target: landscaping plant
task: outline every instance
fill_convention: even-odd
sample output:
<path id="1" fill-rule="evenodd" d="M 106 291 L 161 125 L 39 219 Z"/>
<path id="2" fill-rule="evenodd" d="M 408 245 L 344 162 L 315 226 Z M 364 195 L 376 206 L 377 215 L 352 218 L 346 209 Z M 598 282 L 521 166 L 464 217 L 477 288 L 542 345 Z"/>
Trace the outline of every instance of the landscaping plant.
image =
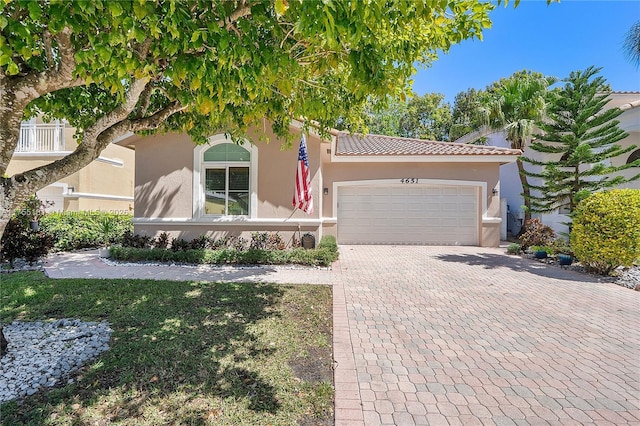
<path id="1" fill-rule="evenodd" d="M 551 246 L 556 239 L 556 233 L 551 227 L 544 225 L 539 218 L 536 218 L 525 221 L 524 231 L 520 238 L 521 244 L 521 248 L 525 250 L 532 246 Z"/>
<path id="2" fill-rule="evenodd" d="M 522 252 L 522 248 L 520 244 L 516 243 L 511 243 L 507 248 L 507 253 L 517 255 L 521 253 Z"/>
<path id="3" fill-rule="evenodd" d="M 12 265 L 16 259 L 23 258 L 32 263 L 38 259 L 45 256 L 52 248 L 54 244 L 54 239 L 49 233 L 42 229 L 32 229 L 30 223 L 41 219 L 45 214 L 45 205 L 34 195 L 27 199 L 20 208 L 13 215 L 6 228 L 2 238 L 0 254 L 0 258 L 5 259 Z"/>
<path id="4" fill-rule="evenodd" d="M 329 266 L 338 259 L 338 248 L 335 238 L 331 236 L 324 236 L 315 249 L 304 249 L 300 247 L 285 249 L 284 243 L 278 234 L 255 233 L 252 239 L 251 247 L 247 248 L 246 240 L 236 237 L 224 238 L 211 241 L 203 236 L 190 241 L 182 239 L 173 239 L 170 249 L 158 247 L 154 248 L 133 246 L 111 247 L 110 256 L 115 260 L 128 261 L 165 261 L 201 264 L 240 264 L 263 265 L 297 264 L 315 266 Z M 204 240 L 208 240 L 207 248 L 202 248 Z"/>
<path id="5" fill-rule="evenodd" d="M 54 212 L 46 214 L 40 221 L 41 228 L 54 237 L 54 250 L 67 251 L 85 248 L 98 247 L 104 244 L 106 237 L 112 243 L 121 243 L 129 231 L 129 236 L 133 230 L 132 215 L 97 211 L 82 211 Z"/>
<path id="6" fill-rule="evenodd" d="M 576 258 L 584 265 L 587 270 L 601 274 L 609 274 L 620 266 L 632 266 L 634 262 L 640 259 L 640 190 L 632 189 L 622 189 L 595 193 L 578 204 L 573 217 L 573 226 L 571 234 L 571 246 Z"/>
<path id="7" fill-rule="evenodd" d="M 537 186 L 530 185 L 536 192 L 531 194 L 531 209 L 535 212 L 551 212 L 562 206 L 567 205 L 571 213 L 582 198 L 603 189 L 612 188 L 640 178 L 640 173 L 632 174 L 627 177 L 617 173 L 630 168 L 640 166 L 640 160 L 617 166 L 611 165 L 611 160 L 636 149 L 635 145 L 624 147 L 616 143 L 628 137 L 615 118 L 624 112 L 619 108 L 606 109 L 611 91 L 604 78 L 597 75 L 600 69 L 591 67 L 583 71 L 575 71 L 566 79 L 563 87 L 549 92 L 548 117 L 536 124 L 543 131 L 529 147 L 533 150 L 556 158 L 543 161 L 526 158 L 522 160 L 542 168 L 540 172 L 526 171 L 526 175 L 542 179 L 543 183 Z"/>

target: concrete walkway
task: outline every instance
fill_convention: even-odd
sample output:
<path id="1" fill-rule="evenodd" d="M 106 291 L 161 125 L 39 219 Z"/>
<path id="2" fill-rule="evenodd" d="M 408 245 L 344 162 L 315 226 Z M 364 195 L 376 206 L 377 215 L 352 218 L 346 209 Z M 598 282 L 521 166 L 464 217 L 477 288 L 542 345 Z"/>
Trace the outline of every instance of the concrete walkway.
<path id="1" fill-rule="evenodd" d="M 264 281 L 280 283 L 333 284 L 336 425 L 429 425 L 596 424 L 609 425 L 640 424 L 640 293 L 588 276 L 503 254 L 505 250 L 469 247 L 371 246 L 340 246 L 340 260 L 329 270 L 278 268 L 188 268 L 177 266 L 109 266 L 91 252 L 52 256 L 44 267 L 50 277 L 137 278 L 224 281 Z"/>

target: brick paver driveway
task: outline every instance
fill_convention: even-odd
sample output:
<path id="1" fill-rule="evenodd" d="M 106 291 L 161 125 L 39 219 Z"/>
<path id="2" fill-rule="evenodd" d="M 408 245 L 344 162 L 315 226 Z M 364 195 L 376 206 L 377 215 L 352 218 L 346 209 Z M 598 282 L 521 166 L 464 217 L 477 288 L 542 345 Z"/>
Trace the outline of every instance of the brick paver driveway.
<path id="1" fill-rule="evenodd" d="M 341 260 L 334 267 L 334 315 L 336 366 L 336 425 L 484 424 L 640 424 L 640 293 L 580 274 L 505 255 L 504 250 L 460 247 L 374 246 L 340 246 Z"/>

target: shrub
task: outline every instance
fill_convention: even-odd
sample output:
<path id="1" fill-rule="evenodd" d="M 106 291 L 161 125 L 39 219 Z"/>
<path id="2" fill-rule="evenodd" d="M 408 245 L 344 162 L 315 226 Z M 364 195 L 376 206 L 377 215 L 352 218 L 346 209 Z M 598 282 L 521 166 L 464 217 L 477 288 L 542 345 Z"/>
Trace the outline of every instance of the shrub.
<path id="1" fill-rule="evenodd" d="M 40 219 L 45 214 L 44 211 L 45 206 L 36 196 L 32 196 L 23 203 L 20 209 L 17 210 L 9 221 L 2 237 L 2 249 L 0 256 L 7 259 L 13 265 L 14 259 L 23 258 L 31 263 L 44 256 L 53 248 L 53 237 L 48 233 L 42 229 L 37 230 L 32 230 L 30 226 L 30 221 Z"/>
<path id="2" fill-rule="evenodd" d="M 125 246 L 111 248 L 110 254 L 113 259 L 127 261 L 168 261 L 201 264 L 261 264 L 265 265 L 292 264 L 297 264 L 317 266 L 328 266 L 338 259 L 338 248 L 335 238 L 331 236 L 324 236 L 316 249 L 307 250 L 300 248 L 285 250 L 285 245 L 278 233 L 254 233 L 251 243 L 250 248 L 246 249 L 247 243 L 245 239 L 237 237 L 229 237 L 216 240 L 202 236 L 188 242 L 183 239 L 172 239 L 170 251 L 165 248 L 156 248 Z M 168 240 L 168 234 L 162 233 L 155 242 Z M 199 247 L 205 246 L 210 248 L 192 248 Z M 267 248 L 255 248 L 262 246 Z"/>
<path id="3" fill-rule="evenodd" d="M 208 249 L 215 250 L 221 249 L 227 247 L 228 238 L 225 237 L 221 238 L 217 238 L 219 239 L 211 238 L 207 247 Z"/>
<path id="4" fill-rule="evenodd" d="M 568 241 L 562 238 L 559 238 L 553 242 L 551 246 L 554 254 L 565 254 L 573 256 L 573 252 L 570 245 Z"/>
<path id="5" fill-rule="evenodd" d="M 265 250 L 282 250 L 287 246 L 281 236 L 277 233 L 261 232 L 253 232 L 252 235 L 251 240 L 249 244 L 250 249 Z"/>
<path id="6" fill-rule="evenodd" d="M 571 235 L 571 246 L 576 258 L 590 271 L 602 274 L 608 274 L 620 266 L 631 266 L 640 256 L 640 190 L 622 189 L 595 193 L 580 203 L 574 211 L 573 224 Z"/>
<path id="7" fill-rule="evenodd" d="M 516 255 L 521 253 L 522 249 L 520 244 L 515 243 L 511 243 L 507 248 L 507 253 Z"/>
<path id="8" fill-rule="evenodd" d="M 196 250 L 200 250 L 204 249 L 208 246 L 209 242 L 209 238 L 205 235 L 202 235 L 190 241 L 190 249 Z"/>
<path id="9" fill-rule="evenodd" d="M 181 238 L 173 238 L 171 242 L 171 248 L 174 252 L 181 251 L 186 251 L 190 249 L 190 243 L 187 241 Z"/>
<path id="10" fill-rule="evenodd" d="M 227 247 L 232 248 L 239 251 L 245 250 L 247 246 L 247 240 L 244 238 L 236 236 L 232 236 L 225 239 L 227 246 Z"/>
<path id="11" fill-rule="evenodd" d="M 552 244 L 556 238 L 556 232 L 550 227 L 543 224 L 539 218 L 529 219 L 525 224 L 525 230 L 520 239 L 522 249 L 525 250 L 531 246 L 548 246 Z"/>
<path id="12" fill-rule="evenodd" d="M 132 218 L 131 214 L 120 214 L 95 211 L 89 212 L 82 211 L 78 212 L 55 212 L 46 214 L 40 221 L 41 229 L 53 236 L 54 242 L 54 250 L 65 251 L 93 247 L 98 247 L 105 244 L 105 237 L 103 225 L 105 221 L 110 221 L 109 240 L 115 243 L 121 243 L 126 231 L 133 232 Z"/>
<path id="13" fill-rule="evenodd" d="M 154 247 L 157 248 L 164 249 L 168 248 L 169 242 L 169 234 L 166 232 L 162 232 L 155 240 Z"/>
<path id="14" fill-rule="evenodd" d="M 328 249 L 333 252 L 338 253 L 338 246 L 335 237 L 328 235 L 324 235 L 321 239 L 317 246 L 318 249 Z"/>
<path id="15" fill-rule="evenodd" d="M 544 252 L 549 256 L 554 254 L 555 252 L 553 247 L 549 246 L 530 246 L 528 250 L 532 253 L 540 252 Z"/>
<path id="16" fill-rule="evenodd" d="M 150 248 L 155 245 L 155 241 L 152 237 L 148 236 L 142 236 L 137 234 L 133 234 L 130 230 L 126 230 L 124 234 L 121 239 L 121 243 L 124 247 L 145 248 Z"/>

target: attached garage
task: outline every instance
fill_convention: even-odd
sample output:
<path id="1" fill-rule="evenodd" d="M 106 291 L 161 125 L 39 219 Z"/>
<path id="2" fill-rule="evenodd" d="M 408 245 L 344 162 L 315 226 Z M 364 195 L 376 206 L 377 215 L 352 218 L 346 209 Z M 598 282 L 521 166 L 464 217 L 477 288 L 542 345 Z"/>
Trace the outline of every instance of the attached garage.
<path id="1" fill-rule="evenodd" d="M 342 244 L 414 244 L 437 245 L 478 245 L 480 220 L 478 204 L 479 190 L 477 186 L 431 185 L 419 184 L 355 185 L 342 186 L 338 188 L 337 222 L 338 226 L 338 242 Z"/>
<path id="2" fill-rule="evenodd" d="M 498 246 L 500 242 L 501 222 L 499 170 L 500 165 L 516 161 L 521 152 L 513 149 L 377 135 L 362 135 L 337 132 L 333 141 L 329 162 L 323 171 L 324 201 L 331 206 L 325 210 L 332 219 L 322 226 L 326 232 L 335 236 L 339 244 L 388 244 Z"/>

